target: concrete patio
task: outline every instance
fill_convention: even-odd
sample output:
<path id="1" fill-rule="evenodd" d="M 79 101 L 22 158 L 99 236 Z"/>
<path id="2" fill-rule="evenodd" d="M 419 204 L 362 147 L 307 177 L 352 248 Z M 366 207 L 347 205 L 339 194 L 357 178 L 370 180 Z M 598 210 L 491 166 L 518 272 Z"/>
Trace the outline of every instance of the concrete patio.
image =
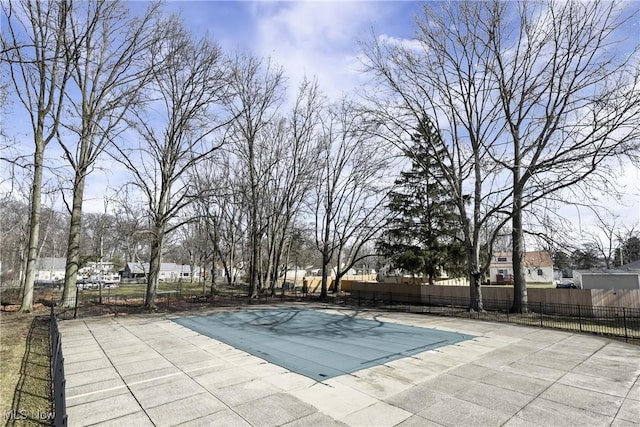
<path id="1" fill-rule="evenodd" d="M 181 326 L 171 319 L 224 312 L 220 309 L 204 313 L 87 318 L 60 322 L 65 361 L 67 411 L 69 426 L 107 425 L 120 426 L 313 426 L 455 426 L 466 425 L 489 426 L 637 426 L 640 419 L 640 347 L 593 336 L 472 320 L 370 310 L 356 312 L 344 308 L 291 304 L 325 313 L 336 314 L 476 336 L 468 340 L 422 352 L 319 382 Z"/>

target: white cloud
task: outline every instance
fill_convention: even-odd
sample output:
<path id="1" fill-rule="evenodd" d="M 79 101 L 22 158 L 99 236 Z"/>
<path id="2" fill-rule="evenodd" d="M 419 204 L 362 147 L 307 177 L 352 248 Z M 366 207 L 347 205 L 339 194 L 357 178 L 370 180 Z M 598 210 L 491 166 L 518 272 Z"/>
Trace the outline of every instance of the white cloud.
<path id="1" fill-rule="evenodd" d="M 405 38 L 397 37 L 385 34 L 378 35 L 378 40 L 381 44 L 390 46 L 399 47 L 415 52 L 420 52 L 424 50 L 424 46 L 420 42 L 419 40 L 412 38 Z"/>
<path id="2" fill-rule="evenodd" d="M 331 98 L 339 97 L 343 93 L 351 92 L 354 88 L 362 83 L 366 76 L 362 75 L 357 55 L 360 51 L 359 42 L 372 38 L 371 30 L 377 19 L 383 18 L 393 3 L 337 2 L 290 2 L 286 3 L 258 3 L 254 9 L 257 21 L 256 30 L 256 54 L 270 57 L 284 68 L 293 90 L 305 76 L 311 78 L 316 75 L 321 89 Z"/>

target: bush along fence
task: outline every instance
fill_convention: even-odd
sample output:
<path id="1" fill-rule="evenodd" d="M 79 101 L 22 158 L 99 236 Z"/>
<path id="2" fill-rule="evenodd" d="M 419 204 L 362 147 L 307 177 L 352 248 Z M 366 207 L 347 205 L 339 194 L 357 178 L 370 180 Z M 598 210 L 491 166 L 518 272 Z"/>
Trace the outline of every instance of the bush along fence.
<path id="1" fill-rule="evenodd" d="M 345 304 L 356 306 L 367 306 L 398 311 L 463 317 L 533 326 L 602 335 L 640 345 L 640 309 L 619 307 L 583 306 L 576 304 L 560 304 L 539 302 L 528 304 L 528 313 L 509 313 L 512 301 L 504 300 L 483 300 L 484 310 L 469 310 L 470 304 L 469 298 L 430 295 L 419 301 L 411 293 L 406 295 L 389 292 L 353 291 L 345 300 Z"/>
<path id="2" fill-rule="evenodd" d="M 54 309 L 53 303 L 51 306 L 50 331 L 51 359 L 50 365 L 51 367 L 51 394 L 53 398 L 53 413 L 54 411 L 53 425 L 57 427 L 62 426 L 67 426 L 67 418 L 65 396 L 65 386 L 64 359 L 62 351 L 62 346 L 60 334 L 58 328 L 57 318 Z"/>

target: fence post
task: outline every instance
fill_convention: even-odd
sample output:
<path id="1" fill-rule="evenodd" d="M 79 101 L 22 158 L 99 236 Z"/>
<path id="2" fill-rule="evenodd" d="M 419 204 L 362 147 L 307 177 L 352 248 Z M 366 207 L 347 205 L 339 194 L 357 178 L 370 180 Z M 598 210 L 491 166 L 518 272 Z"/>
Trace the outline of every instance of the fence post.
<path id="1" fill-rule="evenodd" d="M 625 307 L 622 307 L 623 311 L 623 319 L 625 334 L 625 342 L 629 343 L 628 342 L 628 334 L 626 318 L 626 312 Z"/>
<path id="2" fill-rule="evenodd" d="M 581 333 L 583 331 L 581 319 L 581 309 L 579 304 L 578 307 L 578 311 L 579 325 L 579 329 Z"/>
<path id="3" fill-rule="evenodd" d="M 76 319 L 77 315 L 78 300 L 79 294 L 79 289 L 77 284 L 76 283 L 75 301 L 74 307 L 74 311 L 73 318 Z"/>
<path id="4" fill-rule="evenodd" d="M 543 327 L 543 314 L 542 301 L 539 302 L 540 320 L 540 326 Z"/>

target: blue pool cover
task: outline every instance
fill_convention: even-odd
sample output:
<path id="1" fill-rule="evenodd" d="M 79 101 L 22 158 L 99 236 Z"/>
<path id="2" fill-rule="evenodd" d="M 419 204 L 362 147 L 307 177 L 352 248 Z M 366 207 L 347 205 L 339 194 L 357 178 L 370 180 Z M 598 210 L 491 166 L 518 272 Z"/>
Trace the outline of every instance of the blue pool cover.
<path id="1" fill-rule="evenodd" d="M 474 338 L 473 336 L 427 328 L 417 327 L 360 318 L 352 310 L 346 314 L 330 314 L 308 309 L 283 308 L 217 314 L 206 316 L 174 319 L 175 322 L 199 333 L 220 341 L 289 370 L 319 381 L 382 364 L 428 350 Z"/>

